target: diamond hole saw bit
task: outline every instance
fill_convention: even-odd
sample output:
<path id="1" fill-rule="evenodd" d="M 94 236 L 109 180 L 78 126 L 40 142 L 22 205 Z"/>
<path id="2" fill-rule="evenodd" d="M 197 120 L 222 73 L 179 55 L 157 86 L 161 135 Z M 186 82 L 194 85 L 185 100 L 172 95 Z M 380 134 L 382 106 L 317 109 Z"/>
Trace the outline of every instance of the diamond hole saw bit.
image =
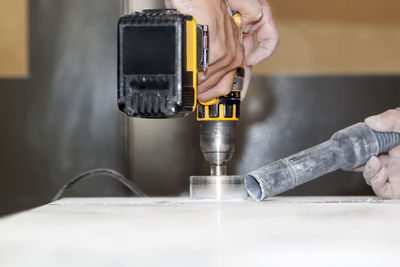
<path id="1" fill-rule="evenodd" d="M 334 133 L 330 140 L 288 157 L 284 158 L 248 173 L 245 178 L 245 186 L 250 196 L 256 200 L 261 200 L 281 193 L 312 180 L 323 175 L 342 168 L 353 168 L 366 163 L 372 156 L 376 156 L 389 150 L 400 143 L 400 134 L 392 132 L 378 132 L 373 130 L 363 123 L 358 123 Z"/>

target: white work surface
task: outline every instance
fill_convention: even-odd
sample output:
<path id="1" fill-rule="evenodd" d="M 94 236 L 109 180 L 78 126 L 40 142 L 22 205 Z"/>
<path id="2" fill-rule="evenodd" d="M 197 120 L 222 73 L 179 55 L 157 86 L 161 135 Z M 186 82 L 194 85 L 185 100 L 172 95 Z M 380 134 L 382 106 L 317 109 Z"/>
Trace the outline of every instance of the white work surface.
<path id="1" fill-rule="evenodd" d="M 247 201 L 239 202 L 222 202 L 192 201 L 182 198 L 67 198 L 38 208 L 0 219 L 0 266 L 38 266 L 42 267 L 85 266 L 188 266 L 192 267 L 239 266 L 400 266 L 400 202 L 374 198 L 344 197 L 281 197 L 262 202 Z"/>

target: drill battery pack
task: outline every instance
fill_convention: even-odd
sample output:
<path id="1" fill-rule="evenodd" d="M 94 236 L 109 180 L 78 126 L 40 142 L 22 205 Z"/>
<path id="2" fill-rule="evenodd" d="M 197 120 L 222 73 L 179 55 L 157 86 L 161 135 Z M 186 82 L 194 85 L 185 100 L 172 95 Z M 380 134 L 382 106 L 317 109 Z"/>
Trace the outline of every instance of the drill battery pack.
<path id="1" fill-rule="evenodd" d="M 129 116 L 147 118 L 167 118 L 185 116 L 196 109 L 197 89 L 197 69 L 206 69 L 208 60 L 208 33 L 207 26 L 197 25 L 193 17 L 182 14 L 175 10 L 165 9 L 161 10 L 145 10 L 141 12 L 137 12 L 121 17 L 118 22 L 118 108 Z"/>

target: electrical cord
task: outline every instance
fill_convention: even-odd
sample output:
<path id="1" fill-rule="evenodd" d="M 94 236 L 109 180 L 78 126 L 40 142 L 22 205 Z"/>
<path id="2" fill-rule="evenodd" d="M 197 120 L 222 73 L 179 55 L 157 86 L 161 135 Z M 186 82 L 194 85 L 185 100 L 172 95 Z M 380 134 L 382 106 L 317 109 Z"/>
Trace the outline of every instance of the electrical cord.
<path id="1" fill-rule="evenodd" d="M 68 189 L 81 180 L 91 177 L 96 176 L 107 176 L 113 178 L 118 181 L 122 183 L 124 185 L 134 194 L 140 197 L 146 197 L 146 195 L 143 191 L 121 174 L 113 170 L 109 169 L 94 169 L 82 173 L 74 177 L 60 189 L 54 197 L 53 196 L 52 202 L 53 202 L 60 199 Z"/>

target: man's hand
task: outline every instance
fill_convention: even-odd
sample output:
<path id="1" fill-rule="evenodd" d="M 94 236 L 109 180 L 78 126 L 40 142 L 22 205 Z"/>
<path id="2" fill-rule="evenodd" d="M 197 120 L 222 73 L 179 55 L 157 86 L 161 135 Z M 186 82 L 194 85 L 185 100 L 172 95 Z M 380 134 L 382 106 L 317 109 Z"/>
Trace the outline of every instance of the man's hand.
<path id="1" fill-rule="evenodd" d="M 243 63 L 245 74 L 243 90 L 241 95 L 243 99 L 246 94 L 250 81 L 251 75 L 251 68 L 258 63 L 269 58 L 279 42 L 279 37 L 271 12 L 270 6 L 266 0 L 227 0 L 228 5 L 231 10 L 240 12 L 242 21 L 243 41 L 241 42 L 238 29 L 233 20 L 228 12 L 225 0 L 165 0 L 167 8 L 171 8 L 178 9 L 180 12 L 191 15 L 196 19 L 197 23 L 209 26 L 210 43 L 209 66 L 208 70 L 199 72 L 199 89 L 198 99 L 201 101 L 207 101 L 213 98 L 224 95 L 229 93 L 232 88 L 236 68 Z M 255 38 L 257 38 L 259 45 L 255 48 Z"/>
<path id="2" fill-rule="evenodd" d="M 242 28 L 244 34 L 243 37 L 243 42 L 245 53 L 245 60 L 244 62 L 245 74 L 243 90 L 241 95 L 243 100 L 245 96 L 250 82 L 251 74 L 251 68 L 258 63 L 267 59 L 270 57 L 277 46 L 279 42 L 279 35 L 273 19 L 270 6 L 266 0 L 227 0 L 228 4 L 231 10 L 237 11 L 241 14 Z M 256 37 L 259 44 L 257 48 L 255 48 L 255 42 L 254 37 Z"/>
<path id="3" fill-rule="evenodd" d="M 208 101 L 216 97 L 228 94 L 232 88 L 236 68 L 242 64 L 244 56 L 243 48 L 241 43 L 239 30 L 228 11 L 225 0 L 165 0 L 167 8 L 173 8 L 178 10 L 184 14 L 192 15 L 196 19 L 196 23 L 209 26 L 209 40 L 210 44 L 209 51 L 209 65 L 207 70 L 199 72 L 198 100 L 203 101 Z"/>
<path id="4" fill-rule="evenodd" d="M 372 157 L 365 165 L 354 170 L 358 171 L 362 171 L 367 184 L 370 185 L 377 196 L 388 198 L 400 198 L 400 146 L 396 146 L 395 148 L 391 149 L 387 155 L 381 155 L 378 157 Z M 384 113 L 366 118 L 365 123 L 371 128 L 377 131 L 384 132 L 400 132 L 400 111 L 394 110 L 389 110 Z"/>

